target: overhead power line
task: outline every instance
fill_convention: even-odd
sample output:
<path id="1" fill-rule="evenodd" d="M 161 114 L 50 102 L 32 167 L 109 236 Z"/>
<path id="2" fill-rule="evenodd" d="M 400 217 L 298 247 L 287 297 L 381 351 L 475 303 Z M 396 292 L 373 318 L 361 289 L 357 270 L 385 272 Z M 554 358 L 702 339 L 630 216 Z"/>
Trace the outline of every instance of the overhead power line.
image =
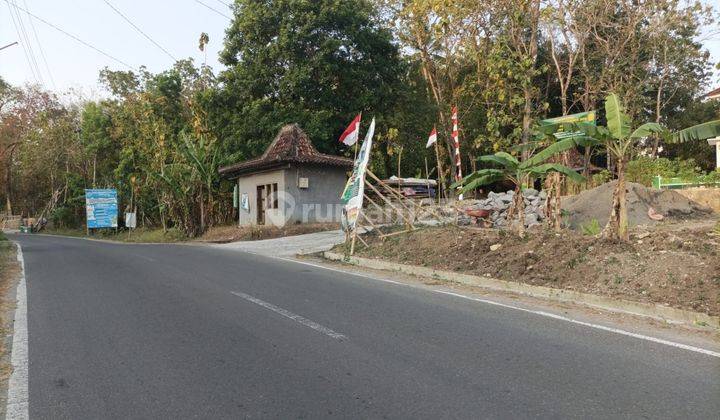
<path id="1" fill-rule="evenodd" d="M 57 89 L 52 72 L 49 66 L 41 43 L 32 19 L 28 14 L 28 20 L 30 24 L 34 37 L 39 49 L 41 57 L 51 82 L 53 89 Z M 23 0 L 24 7 L 28 10 L 29 9 L 25 0 Z"/>
<path id="2" fill-rule="evenodd" d="M 0 45 L 0 50 L 2 50 L 18 44 L 17 40 L 8 44 L 1 46 Z"/>
<path id="3" fill-rule="evenodd" d="M 87 42 L 55 25 L 40 17 L 18 6 L 17 7 L 21 10 L 25 12 L 30 16 L 35 19 L 47 25 L 91 49 L 132 70 L 136 70 L 134 67 L 128 64 L 121 60 L 114 57 L 108 53 L 92 45 Z M 9 0 L 4 0 L 8 5 L 10 4 Z"/>
<path id="4" fill-rule="evenodd" d="M 193 0 L 197 3 L 222 16 L 226 18 L 231 20 L 232 18 L 229 16 L 223 13 L 203 2 L 199 0 Z"/>
<path id="5" fill-rule="evenodd" d="M 13 9 L 13 6 L 6 0 L 7 5 L 10 13 L 11 19 L 15 28 L 17 36 L 20 40 L 20 43 L 31 74 L 36 83 L 39 83 L 39 80 L 34 68 L 32 62 L 28 53 L 28 49 L 20 31 Z"/>
<path id="6" fill-rule="evenodd" d="M 131 20 L 115 7 L 107 0 L 103 1 L 116 13 L 122 18 L 138 32 L 142 35 L 172 59 L 177 62 L 177 59 L 158 43 L 154 40 L 137 26 Z"/>
<path id="7" fill-rule="evenodd" d="M 42 73 L 38 64 L 32 44 L 30 38 L 26 29 L 25 24 L 19 9 L 18 10 L 17 4 L 13 1 L 13 5 L 18 22 L 31 59 L 40 83 L 41 85 L 45 85 L 43 78 Z"/>

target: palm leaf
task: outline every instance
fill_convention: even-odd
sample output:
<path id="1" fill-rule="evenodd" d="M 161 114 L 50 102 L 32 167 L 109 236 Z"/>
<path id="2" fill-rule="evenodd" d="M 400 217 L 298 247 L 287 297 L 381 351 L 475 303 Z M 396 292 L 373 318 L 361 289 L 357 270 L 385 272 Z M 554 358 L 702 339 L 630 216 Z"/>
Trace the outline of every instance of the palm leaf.
<path id="1" fill-rule="evenodd" d="M 557 172 L 565 175 L 572 180 L 576 182 L 582 182 L 586 179 L 574 170 L 566 166 L 560 164 L 552 163 L 548 163 L 546 164 L 538 165 L 531 168 L 528 168 L 528 172 L 533 174 L 542 176 L 546 175 L 550 172 Z"/>
<path id="2" fill-rule="evenodd" d="M 510 169 L 515 168 L 518 164 L 517 159 L 507 153 L 503 152 L 499 152 L 493 155 L 486 155 L 479 157 L 479 160 L 485 162 L 492 162 L 500 165 L 506 168 Z"/>
<path id="3" fill-rule="evenodd" d="M 558 154 L 571 149 L 577 146 L 577 142 L 574 137 L 570 137 L 558 141 L 537 153 L 522 163 L 519 168 L 523 169 L 528 168 L 539 164 Z"/>
<path id="4" fill-rule="evenodd" d="M 606 138 L 612 136 L 607 128 L 602 126 L 598 126 L 592 123 L 584 122 L 578 123 L 573 123 L 574 131 L 578 131 L 584 133 L 586 137 L 591 137 L 597 139 L 598 141 L 602 141 Z"/>
<path id="5" fill-rule="evenodd" d="M 468 175 L 462 179 L 454 183 L 449 187 L 453 188 L 457 188 L 472 182 L 477 179 L 482 177 L 493 176 L 498 176 L 502 177 L 506 174 L 503 170 L 486 168 L 487 169 L 481 169 L 472 173 Z"/>
<path id="6" fill-rule="evenodd" d="M 669 133 L 667 129 L 660 124 L 656 123 L 646 123 L 637 128 L 630 136 L 630 138 L 636 139 L 648 137 L 653 134 L 658 134 L 662 137 L 666 138 Z"/>
<path id="7" fill-rule="evenodd" d="M 481 186 L 491 184 L 505 179 L 504 174 L 490 174 L 476 178 L 470 182 L 464 185 L 461 190 L 461 194 L 466 192 L 471 191 Z"/>
<path id="8" fill-rule="evenodd" d="M 624 108 L 619 98 L 615 93 L 611 93 L 605 100 L 605 108 L 606 112 L 607 126 L 610 132 L 615 139 L 624 139 L 630 136 L 631 132 L 631 124 L 630 117 L 625 113 Z"/>
<path id="9" fill-rule="evenodd" d="M 720 120 L 715 120 L 684 129 L 677 132 L 672 135 L 672 142 L 678 143 L 682 143 L 690 141 L 698 141 L 705 140 L 720 136 Z"/>

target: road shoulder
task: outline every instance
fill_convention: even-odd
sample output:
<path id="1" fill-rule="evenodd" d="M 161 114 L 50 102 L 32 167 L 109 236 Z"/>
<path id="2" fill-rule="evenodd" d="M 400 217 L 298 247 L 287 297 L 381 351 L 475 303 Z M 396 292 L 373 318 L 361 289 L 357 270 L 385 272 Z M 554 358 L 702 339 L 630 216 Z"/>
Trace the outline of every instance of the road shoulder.
<path id="1" fill-rule="evenodd" d="M 453 296 L 471 299 L 476 301 L 495 304 L 581 324 L 611 331 L 616 330 L 627 335 L 638 335 L 661 341 L 668 341 L 683 346 L 690 346 L 720 354 L 720 330 L 707 326 L 675 324 L 660 320 L 624 313 L 619 313 L 565 301 L 556 301 L 508 292 L 483 288 L 440 279 L 353 265 L 340 261 L 332 261 L 325 258 L 320 254 L 314 254 L 282 259 L 299 263 L 342 272 L 352 275 L 363 277 L 371 281 L 379 281 L 396 284 L 400 286 L 417 288 Z"/>
<path id="2" fill-rule="evenodd" d="M 16 359 L 22 352 L 25 356 L 25 373 L 27 365 L 27 331 L 26 327 L 16 325 L 20 317 L 20 323 L 26 322 L 26 316 L 17 312 L 19 311 L 26 314 L 25 303 L 24 274 L 21 251 L 19 245 L 7 240 L 0 240 L 0 325 L 3 335 L 3 339 L 0 343 L 0 418 L 27 418 L 21 415 L 23 406 L 18 413 L 17 392 L 9 392 L 9 384 L 13 382 L 14 388 L 17 381 L 18 375 L 22 376 L 22 368 L 15 370 Z M 24 328 L 24 343 L 19 343 L 18 333 Z M 18 298 L 23 300 L 22 309 L 18 305 Z M 27 415 L 27 404 L 23 410 Z M 25 350 L 17 350 L 24 346 Z M 9 405 L 11 399 L 13 406 Z"/>

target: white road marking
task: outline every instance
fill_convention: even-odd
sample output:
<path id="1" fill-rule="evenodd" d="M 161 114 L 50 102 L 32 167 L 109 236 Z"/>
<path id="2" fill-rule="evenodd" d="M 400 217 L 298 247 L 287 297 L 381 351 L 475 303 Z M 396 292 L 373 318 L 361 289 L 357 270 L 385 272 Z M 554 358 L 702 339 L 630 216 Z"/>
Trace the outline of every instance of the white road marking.
<path id="1" fill-rule="evenodd" d="M 720 353 L 709 350 L 688 345 L 645 335 L 631 332 L 624 330 L 592 323 L 577 320 L 563 316 L 543 311 L 532 310 L 524 308 L 484 299 L 472 297 L 452 292 L 439 290 L 432 290 L 435 292 L 470 300 L 512 309 L 543 316 L 572 323 L 614 333 L 649 341 L 670 346 L 704 354 L 720 358 Z"/>
<path id="2" fill-rule="evenodd" d="M 28 340 L 27 317 L 27 296 L 24 261 L 22 250 L 20 244 L 16 242 L 17 250 L 17 259 L 21 267 L 21 277 L 16 290 L 16 308 L 14 320 L 13 339 L 11 354 L 11 362 L 13 370 L 9 380 L 7 397 L 6 418 L 22 420 L 28 419 Z"/>
<path id="3" fill-rule="evenodd" d="M 234 295 L 261 306 L 299 323 L 322 333 L 335 339 L 342 340 L 347 338 L 346 336 L 308 319 L 267 302 L 241 292 L 230 292 Z"/>
<path id="4" fill-rule="evenodd" d="M 517 306 L 506 304 L 491 300 L 478 298 L 448 291 L 427 288 L 362 274 L 358 274 L 353 272 L 334 268 L 308 262 L 300 261 L 291 258 L 273 257 L 287 261 L 310 266 L 323 269 L 352 275 L 377 281 L 399 285 L 457 297 L 474 301 L 502 307 L 551 318 L 587 327 L 622 335 L 669 346 L 720 358 L 720 352 L 710 350 L 654 337 L 602 325 L 581 321 L 567 317 L 543 311 L 529 309 Z"/>

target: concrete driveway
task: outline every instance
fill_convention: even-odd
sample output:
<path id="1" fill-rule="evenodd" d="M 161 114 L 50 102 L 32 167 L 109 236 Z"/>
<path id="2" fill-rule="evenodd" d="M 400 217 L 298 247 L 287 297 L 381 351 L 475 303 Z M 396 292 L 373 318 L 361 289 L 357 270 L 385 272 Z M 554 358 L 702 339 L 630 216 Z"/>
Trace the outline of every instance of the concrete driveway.
<path id="1" fill-rule="evenodd" d="M 212 246 L 224 249 L 235 250 L 268 256 L 281 257 L 290 257 L 300 254 L 305 254 L 329 250 L 334 246 L 345 241 L 345 233 L 341 230 L 319 232 L 264 240 L 252 241 L 244 241 L 222 244 L 217 244 Z"/>

